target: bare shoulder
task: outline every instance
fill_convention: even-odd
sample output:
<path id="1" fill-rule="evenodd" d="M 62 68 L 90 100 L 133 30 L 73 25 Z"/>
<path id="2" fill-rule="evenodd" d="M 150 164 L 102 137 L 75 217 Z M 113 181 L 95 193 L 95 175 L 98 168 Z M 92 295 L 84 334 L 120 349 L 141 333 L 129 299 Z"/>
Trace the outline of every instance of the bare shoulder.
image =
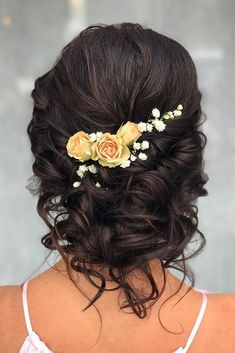
<path id="1" fill-rule="evenodd" d="M 215 346 L 216 352 L 220 353 L 229 352 L 235 352 L 235 339 L 234 341 L 235 333 L 235 294 L 208 294 L 208 301 L 207 314 L 205 317 L 205 322 L 207 327 L 210 332 L 210 336 L 214 342 Z"/>
<path id="2" fill-rule="evenodd" d="M 0 286 L 0 309 L 1 315 L 0 326 L 1 348 L 1 353 L 7 353 L 16 352 L 20 344 L 19 337 L 23 337 L 25 334 L 25 328 L 23 324 L 21 319 L 23 314 L 22 303 L 20 299 L 20 293 L 23 288 L 19 285 L 10 285 L 6 286 Z M 13 334 L 17 331 L 17 335 Z M 15 337 L 13 340 L 13 336 Z"/>
<path id="3" fill-rule="evenodd" d="M 224 322 L 224 326 L 228 328 L 229 332 L 233 332 L 233 336 L 235 333 L 235 294 L 214 294 L 214 300 L 212 294 L 210 297 L 215 301 L 215 305 L 217 305 L 217 311 L 221 318 L 223 318 Z M 234 340 L 234 336 L 233 337 Z"/>
<path id="4" fill-rule="evenodd" d="M 16 288 L 17 286 L 10 285 L 8 286 L 0 286 L 0 310 L 1 314 L 0 327 L 0 336 L 3 340 L 3 343 L 6 339 L 6 337 L 8 333 L 11 329 L 11 322 L 14 322 L 13 318 L 14 306 L 16 294 L 17 289 Z"/>
<path id="5" fill-rule="evenodd" d="M 216 310 L 221 316 L 222 317 L 227 320 L 229 318 L 235 322 L 235 294 L 208 294 L 208 298 L 211 303 L 215 306 Z"/>
<path id="6" fill-rule="evenodd" d="M 17 296 L 20 290 L 21 286 L 13 285 L 9 285 L 5 286 L 0 286 L 0 303 L 1 313 L 1 317 L 6 318 L 10 316 L 12 312 L 12 305 L 14 305 L 15 301 L 15 299 Z M 0 324 L 1 326 L 1 322 L 0 320 Z"/>

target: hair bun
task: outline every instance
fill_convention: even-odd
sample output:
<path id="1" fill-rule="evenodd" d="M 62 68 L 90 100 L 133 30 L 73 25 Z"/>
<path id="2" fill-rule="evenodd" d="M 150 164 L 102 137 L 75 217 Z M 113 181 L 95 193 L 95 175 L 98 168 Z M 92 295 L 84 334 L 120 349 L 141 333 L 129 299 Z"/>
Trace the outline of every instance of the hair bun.
<path id="1" fill-rule="evenodd" d="M 41 241 L 47 248 L 58 251 L 63 258 L 70 262 L 68 266 L 85 275 L 91 282 L 94 275 L 101 279 L 100 291 L 88 307 L 96 301 L 105 289 L 105 277 L 94 268 L 105 266 L 113 278 L 126 294 L 128 305 L 141 318 L 146 317 L 146 308 L 144 304 L 151 300 L 159 298 L 159 292 L 148 266 L 149 260 L 158 259 L 165 269 L 171 266 L 179 267 L 186 274 L 184 249 L 195 236 L 198 240 L 198 247 L 194 254 L 201 250 L 206 242 L 198 227 L 197 208 L 195 204 L 198 197 L 208 195 L 204 186 L 208 178 L 203 170 L 203 150 L 207 139 L 200 129 L 202 118 L 200 103 L 201 95 L 198 89 L 195 66 L 188 52 L 176 41 L 137 24 L 124 23 L 110 26 L 90 26 L 76 37 L 63 49 L 60 57 L 49 72 L 36 80 L 32 95 L 34 102 L 33 117 L 27 129 L 35 158 L 33 170 L 37 182 L 35 190 L 39 197 L 37 211 L 50 229 Z M 88 138 L 82 149 L 74 151 L 72 144 L 67 148 L 72 157 L 67 154 L 66 145 L 75 132 L 83 131 L 79 138 L 86 139 L 86 133 L 98 132 L 114 134 L 128 122 L 141 125 L 144 130 L 150 113 L 158 115 L 158 110 L 152 111 L 155 106 L 162 112 L 169 113 L 164 132 L 149 131 L 136 142 L 148 141 L 147 159 L 138 158 L 127 167 L 108 167 L 99 163 L 100 156 L 108 156 L 107 147 L 117 148 L 110 141 L 98 151 L 93 151 L 95 160 L 91 162 L 95 167 L 90 166 L 89 172 L 79 169 L 90 147 Z M 151 296 L 141 297 L 127 279 L 128 270 L 140 269 L 148 280 L 152 288 Z M 184 109 L 181 117 L 179 111 L 177 119 L 171 119 L 169 109 L 181 108 L 180 101 Z"/>

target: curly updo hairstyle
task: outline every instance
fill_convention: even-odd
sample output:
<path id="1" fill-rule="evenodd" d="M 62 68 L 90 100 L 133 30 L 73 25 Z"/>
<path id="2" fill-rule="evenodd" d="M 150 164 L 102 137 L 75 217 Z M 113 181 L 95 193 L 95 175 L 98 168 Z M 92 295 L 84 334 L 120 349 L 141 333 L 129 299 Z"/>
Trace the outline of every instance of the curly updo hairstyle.
<path id="1" fill-rule="evenodd" d="M 32 95 L 34 103 L 33 114 L 27 130 L 31 143 L 31 149 L 35 159 L 33 164 L 34 194 L 38 195 L 37 211 L 50 229 L 42 239 L 43 246 L 51 250 L 57 250 L 66 262 L 68 273 L 71 268 L 83 274 L 98 290 L 96 295 L 85 309 L 89 308 L 105 292 L 106 278 L 91 266 L 99 266 L 108 270 L 111 278 L 126 295 L 127 301 L 120 309 L 130 307 L 139 318 L 144 318 L 147 312 L 145 304 L 150 301 L 156 302 L 162 293 L 153 279 L 148 261 L 159 259 L 164 273 L 166 268 L 176 268 L 181 270 L 184 276 L 181 285 L 188 275 L 194 284 L 194 273 L 186 266 L 185 261 L 202 250 L 206 241 L 198 226 L 198 209 L 195 204 L 198 197 L 208 195 L 204 186 L 208 179 L 203 170 L 204 161 L 203 152 L 206 142 L 206 137 L 200 128 L 204 119 L 200 107 L 201 94 L 198 88 L 195 65 L 186 49 L 174 40 L 138 24 L 122 23 L 113 25 L 90 25 L 64 47 L 52 68 L 36 80 Z M 97 175 L 85 172 L 81 185 L 76 188 L 72 185 L 77 179 L 76 171 L 81 163 L 68 156 L 66 146 L 69 137 L 80 130 L 90 133 L 100 131 L 115 134 L 123 122 L 146 122 L 153 108 L 157 107 L 163 113 L 175 109 L 179 103 L 184 106 L 180 118 L 168 120 L 164 132 L 145 132 L 137 141 L 147 139 L 150 143 L 147 160 L 136 159 L 128 168 L 117 167 L 113 168 L 103 167 L 96 161 Z M 151 284 L 152 292 L 145 297 L 141 296 L 128 280 L 126 276 L 136 269 L 140 270 Z M 198 246 L 194 251 L 186 255 L 187 245 L 196 239 Z M 93 275 L 101 280 L 100 287 L 93 282 Z M 101 187 L 95 185 L 97 179 Z"/>

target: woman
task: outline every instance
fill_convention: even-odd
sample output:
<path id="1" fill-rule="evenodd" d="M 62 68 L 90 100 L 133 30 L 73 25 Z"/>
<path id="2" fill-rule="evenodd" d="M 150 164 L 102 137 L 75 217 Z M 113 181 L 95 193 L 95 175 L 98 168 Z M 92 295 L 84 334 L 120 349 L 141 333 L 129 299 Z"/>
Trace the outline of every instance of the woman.
<path id="1" fill-rule="evenodd" d="M 50 71 L 36 80 L 32 95 L 34 102 L 33 117 L 27 129 L 35 159 L 33 166 L 34 177 L 29 189 L 38 195 L 38 212 L 50 229 L 42 239 L 43 246 L 58 251 L 62 258 L 51 268 L 18 286 L 2 286 L 0 292 L 1 313 L 0 332 L 2 353 L 33 352 L 79 353 L 88 351 L 93 353 L 214 352 L 235 352 L 235 296 L 227 294 L 212 294 L 195 288 L 193 276 L 186 265 L 186 260 L 201 251 L 205 244 L 205 237 L 198 228 L 197 208 L 195 204 L 198 197 L 208 195 L 205 187 L 207 176 L 203 170 L 203 153 L 207 138 L 202 131 L 201 95 L 198 89 L 195 66 L 188 52 L 176 41 L 137 24 L 125 23 L 116 25 L 90 26 L 66 46 Z M 171 272 L 169 268 L 178 268 L 183 274 L 182 281 Z M 190 253 L 188 245 L 197 239 L 197 249 Z M 186 276 L 192 281 L 187 285 Z"/>

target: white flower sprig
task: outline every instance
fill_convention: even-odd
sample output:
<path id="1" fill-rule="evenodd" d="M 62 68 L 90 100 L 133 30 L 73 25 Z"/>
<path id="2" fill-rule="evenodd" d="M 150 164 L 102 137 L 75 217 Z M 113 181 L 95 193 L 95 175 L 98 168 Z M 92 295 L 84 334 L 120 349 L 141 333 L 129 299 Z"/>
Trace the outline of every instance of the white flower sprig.
<path id="1" fill-rule="evenodd" d="M 134 142 L 133 145 L 133 152 L 135 152 L 130 155 L 129 159 L 125 160 L 120 166 L 123 168 L 129 167 L 131 163 L 131 161 L 135 161 L 137 159 L 137 155 L 135 155 L 136 151 L 141 150 L 145 150 L 149 148 L 149 141 L 145 140 L 144 139 L 141 143 L 139 142 Z M 147 155 L 144 153 L 140 152 L 138 155 L 138 156 L 141 160 L 145 160 L 147 159 Z M 144 124 L 143 122 L 142 124 Z"/>
<path id="2" fill-rule="evenodd" d="M 84 173 L 88 171 L 89 171 L 94 174 L 97 174 L 97 169 L 95 165 L 93 164 L 92 164 L 88 166 L 85 164 L 81 164 L 83 165 L 80 165 L 76 173 L 77 173 L 77 174 L 80 178 L 81 180 L 84 176 Z M 79 187 L 81 185 L 81 181 L 76 181 L 73 183 L 73 187 Z M 96 182 L 96 186 L 100 183 Z"/>
<path id="3" fill-rule="evenodd" d="M 166 113 L 160 118 L 160 112 L 158 108 L 156 108 L 152 109 L 152 113 L 151 115 L 155 118 L 153 119 L 148 119 L 148 121 L 146 123 L 142 122 L 138 123 L 138 128 L 140 132 L 147 132 L 145 131 L 151 132 L 153 129 L 154 128 L 160 132 L 164 130 L 166 126 L 166 124 L 161 120 L 166 119 L 174 118 L 176 116 L 180 116 L 182 112 L 181 111 L 183 107 L 181 106 L 183 105 L 179 105 L 173 112 L 170 111 Z M 135 148 L 138 149 L 138 148 L 139 147 Z"/>
<path id="4" fill-rule="evenodd" d="M 154 128 L 159 132 L 165 131 L 166 125 L 163 120 L 173 119 L 175 117 L 179 117 L 182 113 L 183 107 L 180 103 L 174 111 L 169 111 L 162 115 L 162 117 L 161 118 L 160 110 L 157 108 L 153 108 L 151 114 L 153 118 L 147 120 L 147 122 L 142 122 L 142 121 L 138 123 L 138 129 L 141 133 L 146 132 L 151 132 Z M 133 154 L 130 155 L 129 159 L 128 159 L 121 164 L 121 167 L 125 168 L 130 166 L 131 161 L 135 161 L 137 157 L 142 160 L 146 160 L 147 159 L 147 155 L 148 154 L 141 152 L 137 155 L 136 156 L 136 152 L 142 150 L 147 150 L 149 147 L 149 143 L 146 139 L 141 142 L 134 142 L 132 148 L 133 146 Z"/>

